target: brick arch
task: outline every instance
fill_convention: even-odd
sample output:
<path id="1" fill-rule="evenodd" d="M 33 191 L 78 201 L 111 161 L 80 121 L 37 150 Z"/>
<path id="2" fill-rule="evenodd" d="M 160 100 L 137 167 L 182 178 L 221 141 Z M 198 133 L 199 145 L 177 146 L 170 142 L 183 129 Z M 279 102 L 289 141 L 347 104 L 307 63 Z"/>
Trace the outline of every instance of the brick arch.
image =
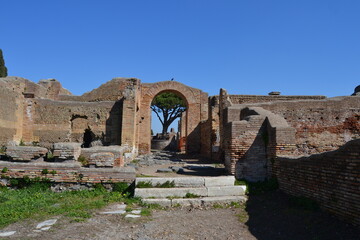
<path id="1" fill-rule="evenodd" d="M 195 132 L 199 131 L 198 126 L 200 124 L 201 120 L 202 91 L 198 89 L 192 88 L 176 81 L 166 81 L 149 84 L 145 83 L 141 85 L 141 95 L 139 103 L 139 110 L 140 112 L 138 122 L 139 120 L 138 137 L 138 148 L 140 153 L 149 153 L 151 149 L 151 111 L 150 106 L 152 101 L 155 96 L 162 92 L 172 92 L 183 98 L 187 104 L 186 119 L 183 119 L 185 123 L 185 137 L 187 137 L 187 143 L 186 152 L 200 152 L 200 135 Z"/>

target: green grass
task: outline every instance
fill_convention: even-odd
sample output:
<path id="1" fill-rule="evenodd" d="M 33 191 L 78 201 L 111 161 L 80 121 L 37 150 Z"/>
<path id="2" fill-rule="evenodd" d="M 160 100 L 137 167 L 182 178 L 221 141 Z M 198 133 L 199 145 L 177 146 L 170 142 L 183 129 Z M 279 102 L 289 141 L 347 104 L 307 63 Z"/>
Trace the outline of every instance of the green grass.
<path id="1" fill-rule="evenodd" d="M 129 198 L 128 195 L 120 192 L 109 192 L 100 187 L 93 190 L 71 191 L 59 193 L 55 193 L 49 190 L 49 185 L 44 183 L 34 183 L 27 187 L 15 190 L 8 189 L 4 187 L 0 189 L 0 229 L 10 224 L 27 218 L 44 219 L 53 216 L 63 215 L 70 218 L 73 221 L 82 221 L 92 216 L 93 210 L 101 208 L 112 202 L 124 202 L 129 205 L 136 204 L 140 204 L 140 200 L 136 198 Z"/>
<path id="2" fill-rule="evenodd" d="M 189 193 L 186 193 L 185 198 L 199 198 L 202 196 L 195 194 L 191 193 L 187 192 Z"/>

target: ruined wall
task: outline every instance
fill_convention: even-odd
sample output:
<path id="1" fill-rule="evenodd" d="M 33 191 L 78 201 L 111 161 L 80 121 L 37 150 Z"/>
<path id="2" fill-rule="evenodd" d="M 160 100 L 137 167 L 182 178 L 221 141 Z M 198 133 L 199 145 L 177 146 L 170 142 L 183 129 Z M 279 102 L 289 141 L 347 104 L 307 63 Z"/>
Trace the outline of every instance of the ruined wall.
<path id="1" fill-rule="evenodd" d="M 33 135 L 33 141 L 37 141 L 44 146 L 48 146 L 55 142 L 83 142 L 84 134 L 86 129 L 91 129 L 93 140 L 100 140 L 107 144 L 111 144 L 120 145 L 122 106 L 122 101 L 112 102 L 77 102 L 55 101 L 44 99 L 32 99 L 32 118 L 28 121 L 32 121 Z"/>
<path id="2" fill-rule="evenodd" d="M 274 95 L 228 95 L 229 98 L 232 104 L 244 104 L 257 103 L 272 102 L 283 101 L 304 100 L 319 100 L 327 98 L 324 96 L 306 96 L 298 95 L 300 96 Z"/>
<path id="3" fill-rule="evenodd" d="M 23 100 L 24 98 L 22 94 L 18 88 L 10 86 L 3 80 L 5 78 L 0 78 L 0 139 L 0 146 L 6 145 L 10 141 L 20 141 L 22 133 L 23 104 Z"/>
<path id="4" fill-rule="evenodd" d="M 350 140 L 360 138 L 360 97 L 355 96 L 349 97 L 340 97 L 323 100 L 313 100 L 291 101 L 266 103 L 252 104 L 244 104 L 241 106 L 259 106 L 283 117 L 290 125 L 296 129 L 296 140 L 297 150 L 296 154 L 299 155 L 319 153 L 327 151 L 335 150 Z"/>
<path id="5" fill-rule="evenodd" d="M 286 158 L 279 158 L 274 161 L 274 174 L 278 179 L 280 188 L 287 193 L 296 196 L 305 196 L 318 202 L 323 209 L 335 215 L 356 225 L 360 225 L 360 193 L 359 189 L 360 183 L 360 138 L 349 142 L 338 150 L 296 159 Z"/>
<path id="6" fill-rule="evenodd" d="M 123 98 L 123 95 L 126 88 L 130 85 L 130 86 L 135 82 L 139 83 L 139 80 L 134 78 L 113 78 L 113 79 L 103 84 L 99 87 L 89 92 L 87 92 L 80 96 L 73 96 L 63 95 L 59 96 L 59 100 L 64 101 L 72 101 L 89 102 L 112 101 L 117 101 Z"/>
<path id="7" fill-rule="evenodd" d="M 235 175 L 239 179 L 244 179 L 255 182 L 265 180 L 271 173 L 271 162 L 276 156 L 290 154 L 294 151 L 295 135 L 295 129 L 289 126 L 283 118 L 259 107 L 245 108 L 238 107 L 241 105 L 237 105 L 226 108 L 225 113 L 224 139 L 223 143 L 224 151 L 225 167 L 228 172 Z"/>

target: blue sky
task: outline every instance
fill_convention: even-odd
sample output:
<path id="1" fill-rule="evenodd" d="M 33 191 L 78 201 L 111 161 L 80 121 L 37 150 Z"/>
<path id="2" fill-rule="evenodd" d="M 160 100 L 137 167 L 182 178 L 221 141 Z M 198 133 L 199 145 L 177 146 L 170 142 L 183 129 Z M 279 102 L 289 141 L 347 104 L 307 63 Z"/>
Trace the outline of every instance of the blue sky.
<path id="1" fill-rule="evenodd" d="M 79 95 L 95 88 L 115 77 L 136 77 L 145 82 L 165 81 L 171 78 L 214 95 L 218 94 L 220 88 L 226 88 L 230 94 L 266 94 L 272 91 L 279 91 L 285 95 L 317 95 L 336 96 L 349 95 L 360 82 L 360 1 L 356 0 L 281 0 L 127 0 L 51 0 L 0 0 L 2 12 L 0 16 L 1 27 L 0 47 L 3 52 L 9 75 L 24 77 L 36 82 L 45 78 L 55 78 L 74 94 Z"/>

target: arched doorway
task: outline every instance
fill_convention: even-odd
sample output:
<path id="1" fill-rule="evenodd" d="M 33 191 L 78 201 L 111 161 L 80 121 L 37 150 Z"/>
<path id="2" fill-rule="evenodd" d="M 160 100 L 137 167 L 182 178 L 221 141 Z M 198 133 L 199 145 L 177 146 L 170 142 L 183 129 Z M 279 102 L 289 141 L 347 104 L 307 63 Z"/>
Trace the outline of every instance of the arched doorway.
<path id="1" fill-rule="evenodd" d="M 181 122 L 181 119 L 186 120 L 186 112 L 188 105 L 187 101 L 182 95 L 177 92 L 167 90 L 160 92 L 156 95 L 152 101 L 151 106 L 151 133 L 152 137 L 151 144 L 151 150 L 160 150 L 179 151 L 185 152 L 185 146 L 186 140 L 184 136 L 186 129 L 186 121 Z"/>
<path id="2" fill-rule="evenodd" d="M 163 81 L 165 82 L 149 83 L 145 83 L 141 84 L 141 97 L 139 103 L 138 127 L 137 142 L 139 153 L 144 154 L 149 153 L 151 148 L 151 112 L 150 105 L 155 96 L 162 92 L 172 92 L 181 97 L 187 102 L 187 110 L 185 115 L 182 119 L 182 121 L 184 132 L 183 134 L 186 139 L 186 153 L 200 153 L 201 143 L 200 122 L 207 119 L 208 104 L 207 101 L 207 94 L 202 92 L 201 90 L 189 87 L 181 83 L 173 81 Z"/>

